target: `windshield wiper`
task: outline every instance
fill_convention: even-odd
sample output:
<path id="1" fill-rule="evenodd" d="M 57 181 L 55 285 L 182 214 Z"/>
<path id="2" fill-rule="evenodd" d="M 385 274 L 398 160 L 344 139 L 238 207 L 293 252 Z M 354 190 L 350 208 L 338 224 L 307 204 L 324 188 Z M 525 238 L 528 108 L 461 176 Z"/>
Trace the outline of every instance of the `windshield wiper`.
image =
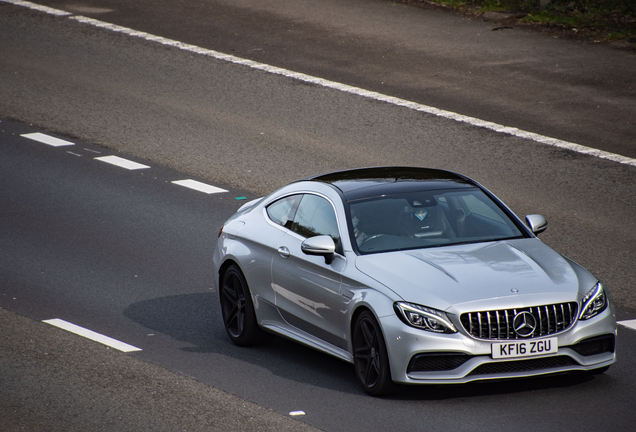
<path id="1" fill-rule="evenodd" d="M 460 242 L 454 243 L 445 244 L 442 246 L 450 246 L 461 245 L 478 243 L 489 242 L 499 241 L 512 240 L 525 238 L 522 236 L 515 236 L 513 237 L 496 238 L 484 239 L 477 239 Z"/>

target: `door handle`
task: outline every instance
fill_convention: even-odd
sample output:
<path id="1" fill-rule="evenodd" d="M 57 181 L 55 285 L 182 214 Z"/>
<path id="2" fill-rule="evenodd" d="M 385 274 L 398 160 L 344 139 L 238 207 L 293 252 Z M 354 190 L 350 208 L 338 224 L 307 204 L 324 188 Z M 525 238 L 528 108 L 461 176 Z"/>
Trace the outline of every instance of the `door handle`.
<path id="1" fill-rule="evenodd" d="M 290 252 L 288 248 L 283 246 L 281 246 L 277 250 L 281 257 L 286 258 L 287 258 L 290 256 Z"/>

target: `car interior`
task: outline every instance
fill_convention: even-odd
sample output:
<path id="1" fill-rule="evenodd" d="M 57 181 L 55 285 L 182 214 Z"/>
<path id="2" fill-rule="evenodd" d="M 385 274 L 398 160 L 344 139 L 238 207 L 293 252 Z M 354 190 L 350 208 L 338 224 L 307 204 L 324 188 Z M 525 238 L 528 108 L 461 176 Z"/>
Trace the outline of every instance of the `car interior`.
<path id="1" fill-rule="evenodd" d="M 355 235 L 355 241 L 361 253 L 371 253 L 384 251 L 426 247 L 518 237 L 523 235 L 511 220 L 482 192 L 476 189 L 468 191 L 463 191 L 415 193 L 364 200 L 350 204 L 351 212 Z"/>

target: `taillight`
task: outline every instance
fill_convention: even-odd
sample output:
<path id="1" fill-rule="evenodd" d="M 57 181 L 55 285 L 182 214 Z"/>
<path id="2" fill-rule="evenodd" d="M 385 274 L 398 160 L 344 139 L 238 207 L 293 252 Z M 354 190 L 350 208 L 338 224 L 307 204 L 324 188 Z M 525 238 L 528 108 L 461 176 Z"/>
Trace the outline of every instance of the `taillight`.
<path id="1" fill-rule="evenodd" d="M 223 230 L 224 227 L 222 226 L 218 233 L 218 237 L 219 239 L 222 234 Z"/>

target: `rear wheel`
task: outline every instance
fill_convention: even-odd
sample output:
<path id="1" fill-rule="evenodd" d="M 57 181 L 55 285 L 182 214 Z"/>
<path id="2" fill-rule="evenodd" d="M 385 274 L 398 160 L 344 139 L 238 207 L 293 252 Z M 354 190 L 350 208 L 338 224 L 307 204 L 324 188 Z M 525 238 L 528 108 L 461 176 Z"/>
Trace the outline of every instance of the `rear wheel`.
<path id="1" fill-rule="evenodd" d="M 233 264 L 223 273 L 220 290 L 220 300 L 223 320 L 227 332 L 232 341 L 237 345 L 242 346 L 249 346 L 264 342 L 271 340 L 273 336 L 263 331 L 258 325 L 255 314 L 250 292 L 244 276 L 238 266 Z"/>
<path id="2" fill-rule="evenodd" d="M 393 388 L 386 345 L 379 325 L 373 314 L 369 311 L 365 309 L 358 317 L 354 327 L 352 340 L 354 353 L 354 363 L 356 375 L 363 388 L 368 394 L 376 396 L 387 394 Z"/>

